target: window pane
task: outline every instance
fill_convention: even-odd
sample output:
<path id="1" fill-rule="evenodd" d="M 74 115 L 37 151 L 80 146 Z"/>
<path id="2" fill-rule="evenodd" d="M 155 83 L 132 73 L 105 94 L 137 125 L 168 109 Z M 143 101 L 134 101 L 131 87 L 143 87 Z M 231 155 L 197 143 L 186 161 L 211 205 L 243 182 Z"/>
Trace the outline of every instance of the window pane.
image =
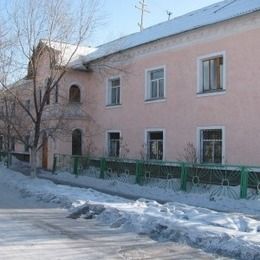
<path id="1" fill-rule="evenodd" d="M 111 86 L 114 87 L 116 86 L 120 86 L 120 79 L 114 79 L 112 80 L 111 81 Z"/>
<path id="2" fill-rule="evenodd" d="M 203 64 L 203 91 L 205 91 L 209 90 L 209 61 L 204 61 Z"/>
<path id="3" fill-rule="evenodd" d="M 214 163 L 221 163 L 222 161 L 222 142 L 220 141 L 216 141 L 214 147 Z"/>
<path id="4" fill-rule="evenodd" d="M 216 70 L 217 66 L 215 65 L 217 65 L 217 61 L 216 59 L 212 59 L 211 61 L 210 59 L 210 89 L 212 90 L 216 90 L 217 80 Z"/>
<path id="5" fill-rule="evenodd" d="M 164 70 L 162 69 L 158 69 L 160 70 L 155 70 L 150 72 L 151 78 L 151 80 L 159 79 L 164 78 Z"/>
<path id="6" fill-rule="evenodd" d="M 113 105 L 120 104 L 120 87 L 112 87 L 111 90 L 111 97 L 110 104 Z"/>
<path id="7" fill-rule="evenodd" d="M 164 79 L 160 79 L 159 82 L 159 97 L 164 97 Z"/>
<path id="8" fill-rule="evenodd" d="M 152 81 L 151 84 L 151 98 L 157 98 L 158 97 L 157 94 L 157 81 Z"/>
<path id="9" fill-rule="evenodd" d="M 219 81 L 219 88 L 222 89 L 223 89 L 223 64 L 220 64 L 219 73 L 220 80 Z"/>
<path id="10" fill-rule="evenodd" d="M 213 161 L 213 142 L 208 141 L 204 141 L 203 144 L 203 163 L 212 163 Z"/>

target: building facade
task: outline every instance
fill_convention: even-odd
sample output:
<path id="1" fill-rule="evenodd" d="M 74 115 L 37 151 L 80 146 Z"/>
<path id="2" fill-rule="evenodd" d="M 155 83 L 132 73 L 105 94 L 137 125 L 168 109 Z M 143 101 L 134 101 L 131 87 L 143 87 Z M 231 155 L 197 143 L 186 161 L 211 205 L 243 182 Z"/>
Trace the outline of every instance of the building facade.
<path id="1" fill-rule="evenodd" d="M 183 160 L 183 154 L 188 144 L 195 147 L 197 159 L 203 163 L 251 164 L 260 165 L 260 118 L 258 114 L 260 104 L 260 1 L 253 1 L 247 5 L 245 0 L 230 1 L 228 0 L 194 12 L 147 29 L 142 32 L 127 36 L 94 49 L 90 54 L 83 56 L 71 65 L 71 69 L 64 77 L 57 90 L 66 102 L 62 102 L 57 93 L 52 93 L 48 110 L 56 111 L 58 106 L 66 105 L 69 109 L 66 118 L 69 126 L 68 133 L 53 139 L 47 138 L 38 163 L 51 169 L 54 153 L 71 154 L 91 154 L 97 156 L 105 156 L 129 158 L 146 158 L 156 160 Z M 42 76 L 47 77 L 45 69 Z"/>

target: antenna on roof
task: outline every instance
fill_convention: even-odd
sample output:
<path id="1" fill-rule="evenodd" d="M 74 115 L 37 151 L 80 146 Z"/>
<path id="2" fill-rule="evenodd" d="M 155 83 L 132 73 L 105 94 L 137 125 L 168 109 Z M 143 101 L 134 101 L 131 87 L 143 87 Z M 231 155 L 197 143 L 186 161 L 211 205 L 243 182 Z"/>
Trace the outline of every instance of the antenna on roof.
<path id="1" fill-rule="evenodd" d="M 168 16 L 168 20 L 172 19 L 171 18 L 171 15 L 174 13 L 168 10 L 166 12 Z"/>
<path id="2" fill-rule="evenodd" d="M 139 1 L 140 6 L 136 6 L 135 4 L 135 8 L 139 9 L 141 12 L 141 16 L 140 23 L 138 23 L 138 25 L 140 29 L 140 31 L 143 31 L 143 21 L 144 13 L 147 12 L 145 13 L 150 13 L 149 11 L 144 8 L 148 5 L 146 3 L 145 5 L 145 0 L 141 0 L 143 1 Z"/>

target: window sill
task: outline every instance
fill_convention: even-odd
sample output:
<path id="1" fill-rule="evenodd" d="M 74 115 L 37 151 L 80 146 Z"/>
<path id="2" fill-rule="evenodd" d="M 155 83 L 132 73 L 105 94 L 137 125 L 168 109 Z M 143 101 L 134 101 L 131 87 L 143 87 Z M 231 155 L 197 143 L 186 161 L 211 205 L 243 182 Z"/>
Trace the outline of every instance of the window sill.
<path id="1" fill-rule="evenodd" d="M 156 99 L 147 99 L 143 101 L 147 104 L 151 103 L 155 103 L 166 102 L 166 98 L 160 98 Z"/>
<path id="2" fill-rule="evenodd" d="M 106 109 L 114 109 L 122 107 L 122 104 L 119 104 L 115 105 L 106 105 Z"/>
<path id="3" fill-rule="evenodd" d="M 222 95 L 226 94 L 226 90 L 223 90 L 219 91 L 205 92 L 201 92 L 197 93 L 197 97 L 202 97 L 211 96 Z"/>

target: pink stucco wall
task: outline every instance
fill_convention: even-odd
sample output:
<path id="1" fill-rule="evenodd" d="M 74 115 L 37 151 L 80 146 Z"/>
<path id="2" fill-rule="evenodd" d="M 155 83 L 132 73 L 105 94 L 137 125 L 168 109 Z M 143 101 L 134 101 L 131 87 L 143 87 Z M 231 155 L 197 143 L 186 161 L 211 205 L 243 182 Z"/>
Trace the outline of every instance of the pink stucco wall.
<path id="1" fill-rule="evenodd" d="M 210 127 L 215 126 L 224 127 L 225 131 L 224 145 L 225 155 L 222 162 L 241 164 L 260 164 L 260 118 L 258 114 L 260 107 L 260 14 L 253 15 L 200 29 L 154 43 L 137 48 L 138 55 L 133 51 L 128 51 L 128 58 L 122 59 L 120 70 L 116 69 L 107 73 L 101 73 L 99 69 L 92 72 L 68 72 L 61 86 L 64 96 L 68 95 L 70 85 L 75 84 L 81 87 L 82 101 L 78 108 L 83 111 L 81 115 L 68 120 L 71 130 L 77 128 L 82 129 L 83 137 L 83 153 L 87 153 L 87 143 L 91 142 L 94 148 L 92 152 L 99 156 L 104 155 L 106 150 L 106 130 L 120 130 L 123 140 L 127 144 L 129 151 L 128 158 L 139 158 L 145 139 L 145 129 L 165 129 L 165 160 L 179 160 L 187 143 L 191 142 L 196 146 L 198 145 L 197 134 L 197 127 Z M 224 53 L 226 91 L 220 95 L 204 96 L 197 95 L 198 66 L 198 58 L 219 52 Z M 152 68 L 165 66 L 166 98 L 161 102 L 145 102 L 145 73 L 146 69 Z M 106 107 L 106 89 L 108 77 L 121 76 L 121 106 L 115 107 Z M 71 154 L 71 140 L 69 136 L 66 141 L 58 140 L 52 146 L 52 152 Z M 105 59 L 98 64 L 105 63 Z"/>

